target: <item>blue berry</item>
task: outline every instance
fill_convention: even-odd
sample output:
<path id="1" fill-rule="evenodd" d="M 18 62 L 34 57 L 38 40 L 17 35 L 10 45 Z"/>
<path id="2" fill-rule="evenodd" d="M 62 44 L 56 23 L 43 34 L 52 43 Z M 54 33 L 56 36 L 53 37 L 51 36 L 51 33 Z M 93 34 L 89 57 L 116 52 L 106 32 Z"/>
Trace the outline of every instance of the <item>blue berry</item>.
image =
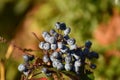
<path id="1" fill-rule="evenodd" d="M 18 70 L 21 72 L 28 70 L 27 69 L 25 65 L 24 64 L 20 64 L 18 67 Z"/>
<path id="2" fill-rule="evenodd" d="M 56 38 L 54 39 L 58 39 L 59 35 L 58 33 L 55 33 L 52 35 Z"/>
<path id="3" fill-rule="evenodd" d="M 56 29 L 60 29 L 60 22 L 56 22 L 55 27 Z"/>
<path id="4" fill-rule="evenodd" d="M 71 54 L 76 60 L 80 59 L 80 56 L 76 54 Z"/>
<path id="5" fill-rule="evenodd" d="M 59 52 L 53 52 L 52 55 L 54 58 L 59 58 L 61 56 Z"/>
<path id="6" fill-rule="evenodd" d="M 74 64 L 75 67 L 80 67 L 81 65 L 81 60 L 79 59 L 80 60 L 76 60 Z"/>
<path id="7" fill-rule="evenodd" d="M 66 52 L 70 49 L 68 47 L 64 45 L 60 50 L 61 52 L 66 53 L 68 53 Z"/>
<path id="8" fill-rule="evenodd" d="M 75 44 L 71 45 L 70 46 L 70 50 L 73 50 L 77 49 L 77 45 Z"/>
<path id="9" fill-rule="evenodd" d="M 47 76 L 51 76 L 51 74 L 48 70 L 47 68 L 42 68 L 41 72 L 45 74 Z"/>
<path id="10" fill-rule="evenodd" d="M 47 63 L 48 62 L 51 60 L 49 59 L 48 55 L 44 55 L 43 58 L 43 62 Z"/>
<path id="11" fill-rule="evenodd" d="M 50 35 L 53 35 L 57 32 L 53 29 L 50 30 Z"/>
<path id="12" fill-rule="evenodd" d="M 86 41 L 85 43 L 85 47 L 90 48 L 92 44 L 92 42 L 90 41 Z"/>
<path id="13" fill-rule="evenodd" d="M 44 43 L 43 49 L 44 48 L 45 50 L 49 50 L 51 46 L 49 43 Z"/>
<path id="14" fill-rule="evenodd" d="M 48 70 L 46 70 L 48 69 L 43 67 L 41 71 L 43 73 L 47 73 Z"/>
<path id="15" fill-rule="evenodd" d="M 64 67 L 62 63 L 61 62 L 57 62 L 57 70 L 62 70 Z"/>
<path id="16" fill-rule="evenodd" d="M 40 42 L 39 44 L 39 48 L 41 49 L 45 49 L 43 47 L 45 42 Z"/>
<path id="17" fill-rule="evenodd" d="M 64 35 L 67 35 L 71 32 L 71 28 L 67 27 L 64 31 Z"/>
<path id="18" fill-rule="evenodd" d="M 66 63 L 65 66 L 65 70 L 68 71 L 72 70 L 72 66 L 73 68 L 72 64 L 68 63 Z"/>
<path id="19" fill-rule="evenodd" d="M 58 42 L 58 47 L 59 49 L 63 48 L 64 44 L 62 42 Z"/>
<path id="20" fill-rule="evenodd" d="M 28 62 L 29 60 L 29 55 L 25 54 L 24 56 L 23 54 L 23 58 L 25 62 Z"/>
<path id="21" fill-rule="evenodd" d="M 65 61 L 66 63 L 70 63 L 72 60 L 72 56 L 68 54 L 65 58 Z"/>
<path id="22" fill-rule="evenodd" d="M 59 63 L 61 62 L 57 59 L 54 59 L 53 63 L 52 61 L 52 66 L 55 68 L 57 68 L 58 63 Z"/>
<path id="23" fill-rule="evenodd" d="M 30 75 L 29 74 L 29 71 L 25 72 L 22 73 L 26 76 Z"/>
<path id="24" fill-rule="evenodd" d="M 95 64 L 92 64 L 91 63 L 90 68 L 95 69 L 96 67 L 96 65 Z"/>
<path id="25" fill-rule="evenodd" d="M 79 74 L 80 72 L 80 67 L 76 67 L 75 65 L 75 70 L 76 74 Z"/>
<path id="26" fill-rule="evenodd" d="M 52 50 L 56 50 L 58 48 L 57 45 L 58 44 L 51 44 L 51 48 Z"/>
<path id="27" fill-rule="evenodd" d="M 45 38 L 49 33 L 44 31 L 42 34 L 43 38 Z"/>
<path id="28" fill-rule="evenodd" d="M 44 39 L 46 42 L 49 42 L 49 38 L 51 37 L 49 34 L 45 36 Z"/>
<path id="29" fill-rule="evenodd" d="M 63 36 L 64 40 L 66 40 L 66 42 L 69 38 L 70 39 L 68 35 L 64 35 L 66 36 Z"/>
<path id="30" fill-rule="evenodd" d="M 31 61 L 36 57 L 34 55 L 30 55 L 29 58 L 30 62 Z"/>
<path id="31" fill-rule="evenodd" d="M 66 28 L 66 24 L 62 22 L 61 24 L 60 22 L 60 30 L 65 30 Z"/>
<path id="32" fill-rule="evenodd" d="M 49 37 L 49 41 L 48 39 L 49 43 L 53 44 L 57 42 L 56 41 L 55 37 L 51 36 L 53 37 Z"/>
<path id="33" fill-rule="evenodd" d="M 53 61 L 56 59 L 53 55 L 50 55 L 50 60 Z"/>
<path id="34" fill-rule="evenodd" d="M 76 41 L 74 38 L 69 39 L 67 41 L 68 45 L 74 45 Z"/>

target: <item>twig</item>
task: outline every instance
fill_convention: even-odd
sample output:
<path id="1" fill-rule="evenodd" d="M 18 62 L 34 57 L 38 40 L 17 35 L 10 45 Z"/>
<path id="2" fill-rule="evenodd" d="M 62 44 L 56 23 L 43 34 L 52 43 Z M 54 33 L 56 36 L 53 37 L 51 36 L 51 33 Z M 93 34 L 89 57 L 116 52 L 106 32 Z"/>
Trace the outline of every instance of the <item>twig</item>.
<path id="1" fill-rule="evenodd" d="M 33 36 L 34 35 L 39 42 L 40 40 L 36 34 L 37 33 L 32 32 Z"/>

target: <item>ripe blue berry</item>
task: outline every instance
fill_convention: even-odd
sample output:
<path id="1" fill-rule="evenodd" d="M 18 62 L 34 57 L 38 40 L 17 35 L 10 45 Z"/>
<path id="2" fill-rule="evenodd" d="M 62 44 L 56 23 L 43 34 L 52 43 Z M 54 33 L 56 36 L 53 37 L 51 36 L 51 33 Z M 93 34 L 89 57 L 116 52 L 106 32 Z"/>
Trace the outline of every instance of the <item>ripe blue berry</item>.
<path id="1" fill-rule="evenodd" d="M 43 47 L 45 42 L 40 42 L 39 44 L 39 48 L 41 49 L 45 49 Z"/>
<path id="2" fill-rule="evenodd" d="M 58 40 L 59 34 L 58 33 L 54 33 L 53 35 L 57 41 L 57 38 Z"/>
<path id="3" fill-rule="evenodd" d="M 51 44 L 51 48 L 52 50 L 56 50 L 57 48 L 57 44 Z"/>
<path id="4" fill-rule="evenodd" d="M 49 42 L 49 38 L 51 37 L 48 33 L 44 38 L 45 41 L 48 42 Z"/>
<path id="5" fill-rule="evenodd" d="M 77 49 L 77 45 L 75 44 L 71 45 L 70 46 L 70 50 L 73 50 Z"/>
<path id="6" fill-rule="evenodd" d="M 64 31 L 64 35 L 67 35 L 71 32 L 71 28 L 67 27 Z"/>
<path id="7" fill-rule="evenodd" d="M 48 39 L 49 43 L 53 44 L 57 42 L 56 41 L 55 37 L 51 36 L 53 37 L 49 37 L 49 41 Z"/>
<path id="8" fill-rule="evenodd" d="M 75 67 L 80 67 L 81 65 L 81 60 L 79 59 L 80 60 L 76 60 L 74 64 Z"/>
<path id="9" fill-rule="evenodd" d="M 72 54 L 71 54 L 76 60 L 80 59 L 80 56 L 74 53 Z"/>
<path id="10" fill-rule="evenodd" d="M 95 64 L 92 64 L 91 63 L 90 68 L 95 69 L 96 67 L 96 65 Z"/>
<path id="11" fill-rule="evenodd" d="M 65 61 L 66 63 L 70 63 L 72 60 L 72 56 L 68 54 L 65 58 Z"/>
<path id="12" fill-rule="evenodd" d="M 28 70 L 27 69 L 25 65 L 24 64 L 20 64 L 18 67 L 18 70 L 21 72 Z"/>
<path id="13" fill-rule="evenodd" d="M 44 31 L 42 34 L 43 38 L 45 38 L 49 33 Z"/>
<path id="14" fill-rule="evenodd" d="M 47 71 L 47 68 L 42 68 L 41 72 L 43 73 L 47 73 L 48 69 Z"/>
<path id="15" fill-rule="evenodd" d="M 53 35 L 57 32 L 53 29 L 50 30 L 50 35 Z"/>
<path id="16" fill-rule="evenodd" d="M 55 27 L 56 29 L 60 29 L 60 22 L 56 22 Z"/>
<path id="17" fill-rule="evenodd" d="M 26 76 L 30 75 L 29 74 L 29 71 L 25 72 L 22 73 Z"/>
<path id="18" fill-rule="evenodd" d="M 57 68 L 57 66 L 60 61 L 58 59 L 54 59 L 53 63 L 52 61 L 52 66 L 55 68 Z"/>
<path id="19" fill-rule="evenodd" d="M 68 53 L 66 52 L 70 49 L 68 47 L 64 45 L 60 50 L 62 53 Z"/>
<path id="20" fill-rule="evenodd" d="M 51 60 L 49 59 L 48 55 L 44 55 L 43 58 L 43 62 L 47 63 L 48 62 Z"/>
<path id="21" fill-rule="evenodd" d="M 68 45 L 72 45 L 75 44 L 76 40 L 73 38 L 67 40 Z"/>
<path id="22" fill-rule="evenodd" d="M 64 44 L 62 42 L 58 42 L 58 47 L 59 49 L 63 48 Z"/>
<path id="23" fill-rule="evenodd" d="M 60 22 L 60 30 L 65 30 L 66 28 L 66 24 L 62 22 L 61 24 Z"/>
<path id="24" fill-rule="evenodd" d="M 49 43 L 44 43 L 43 49 L 44 48 L 45 50 L 49 50 L 51 46 Z"/>
<path id="25" fill-rule="evenodd" d="M 80 67 L 76 67 L 75 65 L 75 70 L 76 74 L 79 74 L 80 72 Z"/>
<path id="26" fill-rule="evenodd" d="M 59 52 L 53 52 L 52 55 L 54 58 L 59 58 L 61 56 Z"/>
<path id="27" fill-rule="evenodd" d="M 66 71 L 68 71 L 72 70 L 72 66 L 73 68 L 72 64 L 68 63 L 66 63 L 65 66 L 64 66 Z"/>
<path id="28" fill-rule="evenodd" d="M 85 43 L 85 47 L 90 48 L 92 44 L 92 42 L 90 41 L 86 41 Z"/>
<path id="29" fill-rule="evenodd" d="M 36 57 L 34 55 L 30 55 L 29 58 L 30 62 L 31 61 Z"/>
<path id="30" fill-rule="evenodd" d="M 23 58 L 25 62 L 28 62 L 29 60 L 29 55 L 25 54 L 24 56 L 23 54 Z"/>
<path id="31" fill-rule="evenodd" d="M 61 62 L 57 62 L 57 70 L 62 70 L 64 67 L 62 63 Z"/>
<path id="32" fill-rule="evenodd" d="M 69 36 L 68 35 L 64 35 L 63 37 L 65 41 L 66 39 L 66 42 L 69 38 Z"/>

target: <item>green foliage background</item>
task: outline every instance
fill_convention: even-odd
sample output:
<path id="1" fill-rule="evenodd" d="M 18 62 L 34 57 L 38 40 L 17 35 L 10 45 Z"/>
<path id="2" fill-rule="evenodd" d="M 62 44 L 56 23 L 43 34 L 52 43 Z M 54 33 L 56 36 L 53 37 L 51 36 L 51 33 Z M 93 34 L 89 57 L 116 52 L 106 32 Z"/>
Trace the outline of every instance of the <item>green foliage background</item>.
<path id="1" fill-rule="evenodd" d="M 113 8 L 117 8 L 119 10 L 119 2 L 118 5 L 116 5 L 114 4 L 114 0 L 0 0 L 0 36 L 5 37 L 7 40 L 11 41 L 13 39 L 17 32 L 17 29 L 20 29 L 19 25 L 23 22 L 24 22 L 25 18 L 29 11 L 33 9 L 34 6 L 39 5 L 37 10 L 34 15 L 31 15 L 30 18 L 34 21 L 33 24 L 35 23 L 37 24 L 40 31 L 48 30 L 54 27 L 55 22 L 60 21 L 64 22 L 73 29 L 72 30 L 71 36 L 75 38 L 76 38 L 77 42 L 79 45 L 83 45 L 85 41 L 89 39 L 93 41 L 93 45 L 92 49 L 96 51 L 100 54 L 100 57 L 98 61 L 96 62 L 98 65 L 97 69 L 96 69 L 94 74 L 95 76 L 95 80 L 120 80 L 120 67 L 119 60 L 120 62 L 120 57 L 113 56 L 109 58 L 109 63 L 106 63 L 106 58 L 104 55 L 105 52 L 109 49 L 115 48 L 116 49 L 120 50 L 120 46 L 118 46 L 119 40 L 112 45 L 104 46 L 99 45 L 96 41 L 93 36 L 94 35 L 93 33 L 99 24 L 102 22 L 106 23 L 110 18 L 112 16 L 112 12 Z M 15 61 L 11 56 L 9 60 L 5 60 L 6 76 L 6 80 L 19 80 L 20 76 L 20 73 L 17 71 L 17 67 L 20 62 L 21 64 L 21 60 Z M 7 51 L 8 45 L 4 43 L 0 43 L 0 59 L 4 59 L 6 51 Z"/>

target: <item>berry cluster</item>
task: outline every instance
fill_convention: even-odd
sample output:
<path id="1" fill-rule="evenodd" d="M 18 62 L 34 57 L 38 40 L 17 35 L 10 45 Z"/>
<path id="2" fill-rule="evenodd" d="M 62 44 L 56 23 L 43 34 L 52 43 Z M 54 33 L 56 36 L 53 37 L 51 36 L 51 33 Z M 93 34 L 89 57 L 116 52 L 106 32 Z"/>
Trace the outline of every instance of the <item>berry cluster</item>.
<path id="1" fill-rule="evenodd" d="M 71 31 L 71 28 L 70 27 L 66 27 L 66 25 L 67 24 L 58 22 L 55 25 L 55 29 L 56 27 L 57 31 L 53 29 L 50 30 L 50 32 L 44 32 L 43 31 L 42 36 L 44 39 L 45 40 L 39 43 L 39 48 L 47 52 L 45 54 L 43 57 L 43 62 L 46 63 L 50 62 L 52 67 L 56 68 L 58 70 L 63 70 L 65 69 L 67 71 L 73 71 L 78 74 L 80 74 L 82 67 L 85 67 L 85 64 L 88 64 L 92 69 L 96 68 L 96 65 L 91 63 L 86 63 L 85 60 L 88 59 L 98 58 L 98 54 L 96 52 L 92 51 L 90 51 L 90 50 L 92 43 L 91 41 L 86 41 L 84 47 L 78 47 L 76 43 L 76 40 L 75 39 L 70 37 L 69 35 Z"/>
<path id="2" fill-rule="evenodd" d="M 32 69 L 32 67 L 30 65 L 30 60 L 31 62 L 34 58 L 34 55 L 25 54 L 23 55 L 24 63 L 19 65 L 18 68 L 19 71 L 22 72 L 23 72 L 23 74 L 27 76 L 31 73 Z"/>
<path id="3" fill-rule="evenodd" d="M 37 64 L 37 66 L 43 66 L 41 70 L 41 72 L 47 74 L 45 75 L 50 76 L 52 74 L 49 70 L 48 68 L 56 68 L 57 70 L 64 71 L 71 71 L 76 74 L 80 75 L 85 74 L 88 72 L 90 72 L 90 69 L 95 69 L 96 67 L 97 66 L 90 61 L 95 58 L 97 59 L 100 56 L 95 52 L 90 50 L 91 46 L 92 46 L 92 42 L 90 41 L 86 41 L 84 45 L 85 46 L 80 47 L 76 44 L 76 40 L 75 39 L 70 37 L 69 35 L 71 31 L 71 28 L 66 26 L 66 24 L 61 22 L 57 22 L 55 25 L 55 29 L 52 29 L 48 32 L 46 32 L 46 31 L 42 33 L 42 38 L 43 36 L 44 41 L 40 41 L 39 46 L 40 49 L 42 49 L 44 54 L 42 59 L 42 63 L 41 65 Z M 35 68 L 30 66 L 29 63 L 31 61 L 35 58 L 34 57 L 33 55 L 23 55 L 23 58 L 25 62 L 24 64 L 20 64 L 18 67 L 18 69 L 19 71 L 24 73 L 25 75 L 29 75 L 29 74 L 32 70 L 30 69 L 35 69 Z M 88 67 L 90 68 L 86 68 L 86 66 Z M 50 67 L 47 67 L 48 66 Z"/>

